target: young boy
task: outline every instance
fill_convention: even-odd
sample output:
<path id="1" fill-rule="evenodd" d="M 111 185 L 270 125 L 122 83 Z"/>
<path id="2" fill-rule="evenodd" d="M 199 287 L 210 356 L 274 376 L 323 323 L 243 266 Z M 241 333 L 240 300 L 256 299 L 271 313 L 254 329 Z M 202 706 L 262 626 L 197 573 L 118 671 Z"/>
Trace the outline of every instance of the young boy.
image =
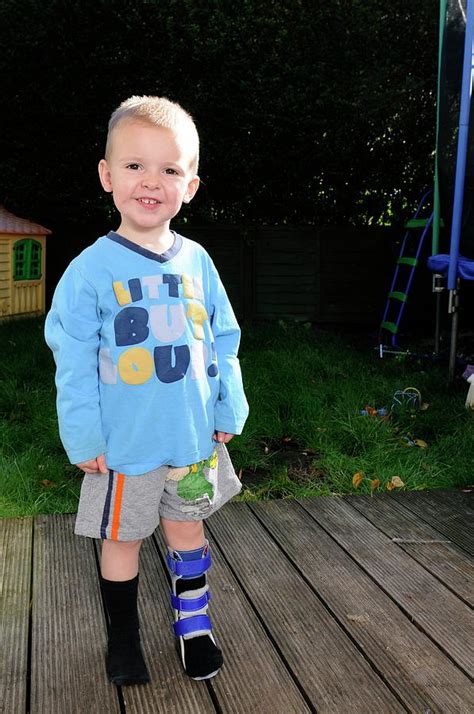
<path id="1" fill-rule="evenodd" d="M 150 536 L 160 523 L 167 545 L 176 633 L 185 672 L 195 680 L 213 677 L 223 664 L 222 654 L 213 637 L 207 612 L 209 596 L 206 573 L 211 564 L 209 545 L 204 536 L 203 520 L 241 489 L 224 445 L 243 429 L 248 412 L 237 355 L 240 333 L 231 305 L 210 257 L 202 247 L 170 230 L 170 221 L 198 190 L 199 139 L 193 120 L 180 106 L 161 97 L 132 97 L 120 105 L 110 119 L 105 158 L 99 162 L 99 175 L 104 191 L 111 192 L 121 219 L 119 228 L 100 238 L 72 261 L 58 284 L 46 322 L 45 336 L 56 362 L 57 407 L 61 439 L 70 461 L 85 473 L 74 533 L 102 540 L 101 587 L 110 620 L 106 663 L 109 679 L 119 685 L 145 683 L 149 677 L 140 646 L 137 601 L 139 552 L 142 539 Z"/>

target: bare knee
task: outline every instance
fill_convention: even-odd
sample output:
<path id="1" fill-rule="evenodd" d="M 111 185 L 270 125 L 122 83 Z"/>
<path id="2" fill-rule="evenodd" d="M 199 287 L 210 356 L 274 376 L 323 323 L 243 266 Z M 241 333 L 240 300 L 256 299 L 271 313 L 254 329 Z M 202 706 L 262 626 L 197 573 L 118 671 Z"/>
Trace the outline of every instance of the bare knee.
<path id="1" fill-rule="evenodd" d="M 102 575 L 105 579 L 114 580 L 127 580 L 135 577 L 138 571 L 138 564 L 139 552 L 142 540 L 130 541 L 118 541 L 104 540 L 102 545 L 101 564 L 101 569 Z"/>
<path id="2" fill-rule="evenodd" d="M 176 550 L 189 550 L 201 547 L 205 542 L 204 530 L 202 521 L 174 521 L 162 518 L 160 524 L 166 541 L 169 547 Z"/>

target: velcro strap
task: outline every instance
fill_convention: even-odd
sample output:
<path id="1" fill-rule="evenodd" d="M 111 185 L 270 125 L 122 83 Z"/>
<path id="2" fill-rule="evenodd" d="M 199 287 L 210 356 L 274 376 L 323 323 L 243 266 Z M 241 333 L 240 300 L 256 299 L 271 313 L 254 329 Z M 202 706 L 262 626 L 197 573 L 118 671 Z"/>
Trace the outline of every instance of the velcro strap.
<path id="1" fill-rule="evenodd" d="M 206 572 L 211 567 L 211 554 L 209 548 L 204 558 L 200 558 L 199 560 L 181 561 L 174 559 L 168 551 L 166 558 L 168 567 L 172 573 L 180 577 L 196 577 Z"/>
<path id="2" fill-rule="evenodd" d="M 184 618 L 174 623 L 173 627 L 176 636 L 178 637 L 200 631 L 211 631 L 212 627 L 210 619 L 207 615 L 198 615 L 193 617 Z"/>
<path id="3" fill-rule="evenodd" d="M 174 609 L 179 611 L 188 612 L 192 611 L 199 610 L 205 607 L 210 599 L 210 595 L 208 591 L 199 597 L 187 599 L 171 594 L 171 602 Z"/>

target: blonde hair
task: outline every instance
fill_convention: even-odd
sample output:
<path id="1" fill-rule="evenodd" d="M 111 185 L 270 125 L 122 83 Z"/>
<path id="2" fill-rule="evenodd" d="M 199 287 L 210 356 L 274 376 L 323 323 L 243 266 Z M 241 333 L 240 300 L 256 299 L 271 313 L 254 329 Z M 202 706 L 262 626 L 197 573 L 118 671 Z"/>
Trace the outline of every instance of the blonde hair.
<path id="1" fill-rule="evenodd" d="M 110 155 L 112 132 L 121 121 L 135 119 L 159 127 L 169 129 L 174 135 L 185 134 L 193 146 L 194 154 L 191 164 L 192 171 L 197 172 L 199 157 L 199 136 L 193 118 L 178 104 L 164 97 L 148 96 L 133 96 L 122 102 L 112 114 L 109 122 L 105 153 L 106 160 Z"/>

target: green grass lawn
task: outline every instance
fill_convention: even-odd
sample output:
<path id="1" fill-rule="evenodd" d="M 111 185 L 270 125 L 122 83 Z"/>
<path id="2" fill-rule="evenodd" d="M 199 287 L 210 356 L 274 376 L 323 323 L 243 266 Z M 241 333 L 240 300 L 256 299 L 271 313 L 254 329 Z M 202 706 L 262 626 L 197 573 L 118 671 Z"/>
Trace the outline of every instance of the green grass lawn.
<path id="1" fill-rule="evenodd" d="M 248 500 L 282 497 L 385 491 L 395 476 L 398 489 L 420 489 L 469 485 L 474 481 L 471 474 L 474 445 L 474 415 L 463 407 L 468 384 L 462 381 L 449 390 L 446 385 L 446 368 L 415 361 L 380 360 L 373 351 L 352 337 L 344 339 L 329 332 L 293 323 L 277 323 L 243 327 L 241 361 L 251 413 L 243 435 L 231 441 L 230 448 L 237 472 L 242 472 L 244 487 L 239 499 Z M 66 460 L 58 435 L 55 410 L 54 361 L 43 339 L 43 318 L 0 323 L 0 343 L 2 347 L 2 368 L 0 376 L 0 517 L 76 511 L 81 473 Z M 359 414 L 365 405 L 391 408 L 393 394 L 411 385 L 419 389 L 428 409 L 400 408 L 384 419 Z M 426 442 L 426 448 L 407 446 L 407 438 Z M 361 474 L 363 479 L 357 489 L 353 484 L 354 474 Z"/>

